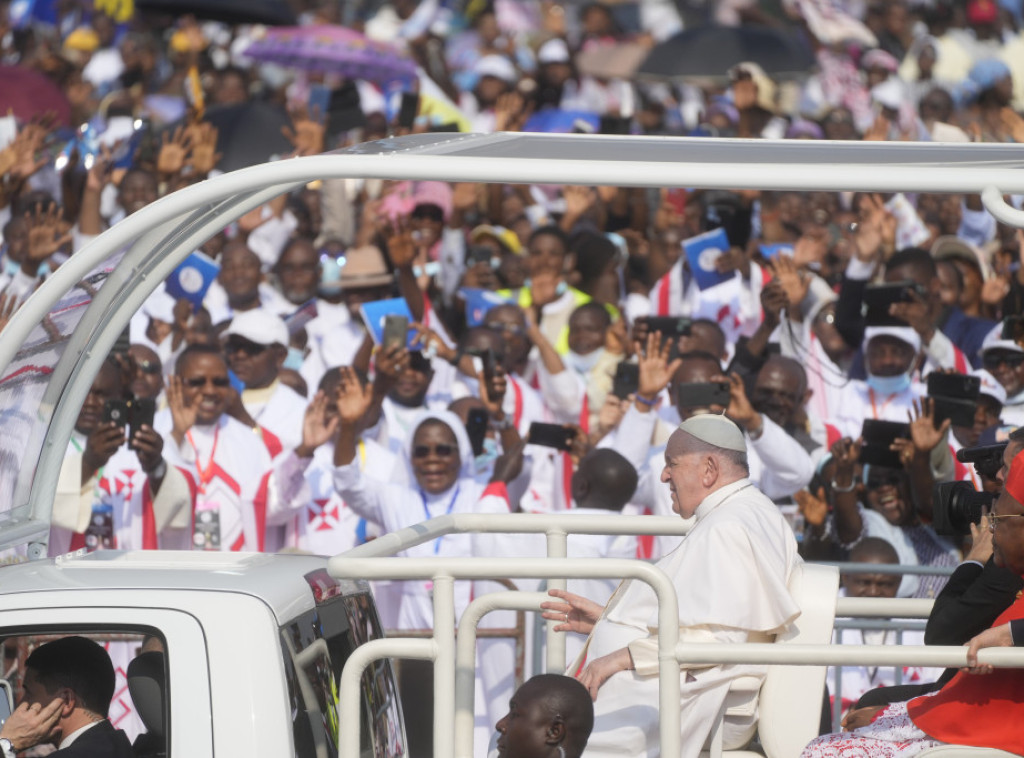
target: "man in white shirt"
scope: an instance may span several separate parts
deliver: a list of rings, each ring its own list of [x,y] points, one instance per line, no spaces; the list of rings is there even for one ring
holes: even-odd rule
[[[301,469],[275,468],[265,444],[252,428],[227,414],[230,385],[227,365],[218,347],[193,345],[181,353],[167,389],[169,409],[158,414],[154,426],[168,439],[164,452],[168,462],[192,473],[198,488],[189,544],[178,548],[263,551],[267,526],[284,526],[308,501],[310,496]]]

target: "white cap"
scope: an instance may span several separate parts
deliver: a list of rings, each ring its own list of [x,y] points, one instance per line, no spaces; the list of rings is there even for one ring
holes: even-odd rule
[[[735,423],[723,415],[707,413],[695,415],[680,424],[678,429],[714,447],[746,453],[747,447],[743,432]]]
[[[902,341],[912,346],[915,352],[920,350],[921,346],[920,336],[912,327],[888,326],[870,326],[865,329],[863,344],[866,347],[871,340],[877,337],[888,336]]]
[[[1002,339],[1002,324],[998,324],[984,339],[980,352],[983,354],[988,351],[993,350],[1005,350],[1013,352],[1024,353],[1024,349],[1014,341]]]
[[[998,401],[1001,405],[1005,405],[1007,398],[1006,390],[990,372],[984,369],[977,369],[970,372],[970,375],[980,378],[980,394],[987,395]]]
[[[494,54],[484,56],[478,60],[473,69],[476,74],[481,77],[488,76],[496,78],[509,84],[514,84],[517,80],[517,74],[514,66],[507,58]]]
[[[538,50],[537,57],[538,64],[559,63],[568,63],[570,59],[569,51],[565,41],[560,38],[553,38],[544,43]]]
[[[225,333],[226,336],[237,335],[257,344],[268,345],[279,344],[287,348],[289,341],[289,337],[287,327],[282,319],[261,309],[257,308],[235,315]]]

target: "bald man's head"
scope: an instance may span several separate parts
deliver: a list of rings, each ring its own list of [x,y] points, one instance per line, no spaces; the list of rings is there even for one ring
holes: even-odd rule
[[[591,451],[581,460],[577,470],[572,476],[571,487],[572,496],[579,507],[602,509],[612,511],[619,511],[633,498],[638,482],[638,476],[635,468],[627,459],[613,449],[599,448]]]

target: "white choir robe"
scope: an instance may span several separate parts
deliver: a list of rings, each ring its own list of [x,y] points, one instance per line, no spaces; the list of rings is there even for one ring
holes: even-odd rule
[[[750,263],[750,279],[744,279],[738,270],[732,279],[701,291],[693,278],[687,275],[685,292],[683,268],[687,256],[681,255],[671,269],[656,282],[649,295],[652,316],[684,316],[693,319],[709,319],[718,323],[725,333],[727,344],[734,344],[739,336],[750,336],[755,332],[762,319],[760,297],[766,278],[764,270],[756,263]]]
[[[348,550],[379,534],[379,528],[369,523],[346,504],[334,487],[334,447],[331,441],[316,449],[312,458],[303,461],[305,479],[310,491],[310,498],[303,508],[288,522],[285,540],[286,547],[318,555],[333,556]],[[363,440],[360,444],[357,456],[360,466],[367,475],[384,482],[389,481],[394,470],[400,465],[397,457],[381,446],[370,440]],[[396,629],[400,593],[399,583],[390,581],[371,582],[383,628]]]
[[[369,521],[379,525],[385,535],[448,513],[508,513],[507,495],[502,487],[502,496],[496,496],[470,477],[460,477],[451,489],[436,495],[426,494],[417,487],[379,481],[363,474],[357,461],[334,469],[334,487],[351,509]],[[402,583],[401,603],[397,615],[397,629],[429,629],[433,627],[432,582],[411,580]],[[474,550],[475,534],[451,534],[403,551],[399,555],[414,557],[466,557],[481,553]],[[456,615],[460,617],[471,599],[471,587],[469,582],[457,582],[455,586]]]
[[[264,551],[266,528],[284,525],[309,501],[309,491],[299,466],[275,468],[263,439],[249,427],[225,414],[214,424],[193,426],[179,448],[171,436],[172,420],[169,410],[156,415],[155,428],[165,436],[165,457],[170,463],[188,470],[196,480],[198,491],[189,539],[176,547],[180,549],[200,548],[203,540],[203,526],[212,517],[218,526],[213,529],[219,537],[219,547],[206,549]]]
[[[834,419],[834,424],[844,436],[855,440],[861,437],[864,419],[874,419],[904,423],[908,423],[908,413],[912,411],[914,400],[920,400],[927,392],[920,383],[911,383],[910,387],[901,392],[885,395],[876,392],[863,381],[851,380],[844,389]]]
[[[265,388],[243,390],[241,398],[245,409],[263,431],[263,440],[276,467],[281,467],[288,456],[302,441],[302,433],[307,402],[303,396],[276,379],[271,385]],[[281,525],[268,525],[265,530],[264,541],[264,551],[276,552],[286,545],[285,527]],[[278,477],[283,477],[288,475],[283,472]]]
[[[306,398],[276,379],[270,386],[265,388],[244,390],[241,397],[244,408],[257,424],[272,435],[273,439],[265,435],[264,439],[273,459],[280,454],[290,452],[301,444],[304,415],[308,404]]]
[[[184,535],[190,524],[195,485],[188,473],[168,464],[159,493],[153,498],[148,479],[135,452],[123,444],[88,482],[81,482],[81,465],[86,436],[73,430],[72,439],[61,467],[51,520],[49,555],[60,555],[84,546],[91,551],[103,546],[91,544],[87,532],[95,510],[109,508],[112,521],[113,548],[126,550],[155,549],[162,546],[160,540],[165,534],[173,542],[173,534]]]
[[[331,368],[351,365],[354,358],[366,334],[365,329],[360,321],[354,320],[345,304],[333,304],[321,299],[317,299],[317,316],[308,323],[305,328],[307,335],[307,352],[299,372],[306,382],[310,398],[314,396],[324,374]]]
[[[768,641],[800,614],[787,588],[790,577],[800,560],[792,531],[776,506],[745,478],[712,492],[698,507],[693,528],[678,548],[655,564],[671,578],[677,590],[681,641],[715,642]],[[657,642],[658,606],[653,590],[639,581],[627,581],[618,589],[594,629],[581,656],[570,667],[567,673],[574,674],[584,663],[628,646],[637,670],[617,672],[601,686],[595,705],[595,727],[583,756],[660,757]],[[681,664],[681,758],[696,758],[704,745],[733,681],[743,677],[764,681],[765,665],[689,666]],[[756,727],[756,694],[740,698],[744,713],[726,718],[723,747],[733,750],[746,744]]]

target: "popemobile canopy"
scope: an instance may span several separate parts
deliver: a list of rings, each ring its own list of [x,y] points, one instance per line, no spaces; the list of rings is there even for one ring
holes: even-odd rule
[[[126,218],[77,252],[39,287],[0,333],[0,414],[5,432],[0,441],[0,547],[29,544],[29,557],[44,556],[60,466],[78,413],[98,368],[137,309],[183,259],[229,223],[274,197],[314,180],[355,177],[387,179],[773,190],[980,193],[987,209],[1003,223],[1024,227],[1024,213],[1004,202],[1003,195],[1024,194],[1024,145],[881,142],[787,141],[510,133],[455,135],[447,133],[416,135],[364,144],[324,155],[280,161],[238,170],[170,194]]]

